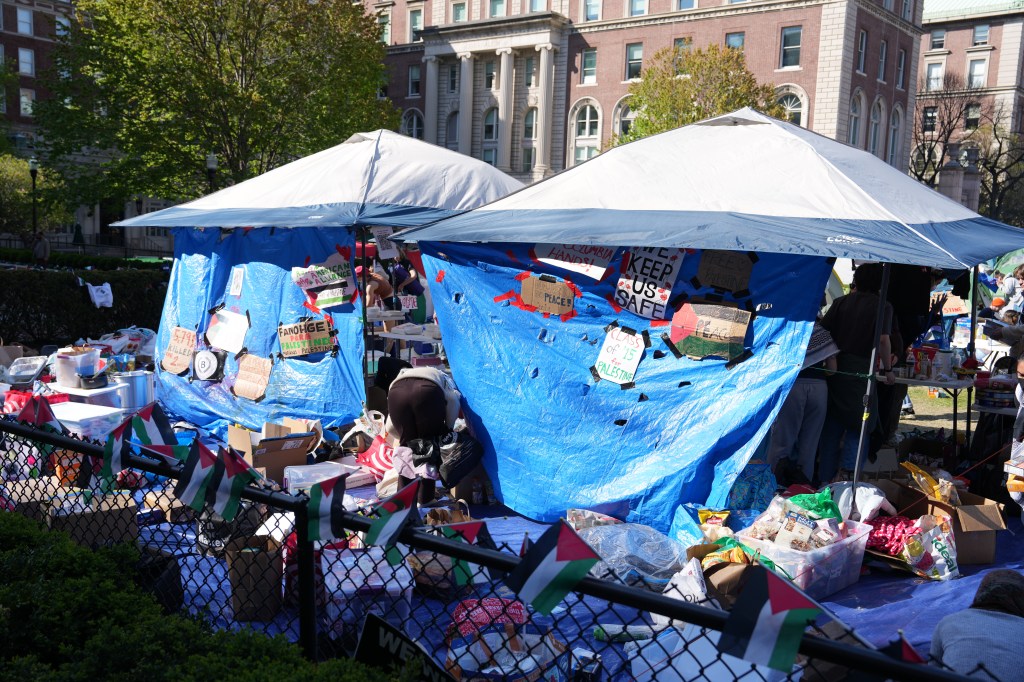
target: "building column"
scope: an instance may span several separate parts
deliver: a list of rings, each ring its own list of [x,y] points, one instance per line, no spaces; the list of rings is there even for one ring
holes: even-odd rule
[[[499,146],[497,152],[497,169],[507,173],[511,171],[511,150],[513,111],[513,94],[514,82],[512,48],[503,48],[496,51],[496,54],[500,56],[500,93],[498,113],[499,137]]]
[[[540,53],[539,76],[539,91],[537,144],[538,156],[535,168],[542,178],[551,171],[551,148],[553,97],[554,65],[553,56],[554,46],[549,43],[536,46],[536,50]]]
[[[426,73],[424,107],[424,140],[435,145],[438,139],[438,77],[439,67],[438,58],[434,56],[427,56],[422,59],[426,66]]]
[[[460,90],[458,151],[467,156],[471,155],[472,143],[473,105],[473,85],[474,61],[471,53],[462,53],[457,56],[460,60],[460,79],[459,86]]]

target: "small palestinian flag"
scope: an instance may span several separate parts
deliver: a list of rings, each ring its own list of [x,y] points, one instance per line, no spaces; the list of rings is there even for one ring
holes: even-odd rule
[[[206,500],[207,492],[216,471],[218,460],[217,456],[197,439],[193,444],[173,491],[175,496],[184,504],[199,512],[203,510]]]
[[[208,500],[216,513],[220,515],[225,521],[232,521],[237,514],[241,498],[241,493],[248,485],[259,477],[249,464],[233,448],[221,448],[218,456],[214,480],[207,489]]]
[[[130,446],[129,441],[131,433],[131,420],[126,420],[109,434],[104,450],[103,462],[98,476],[108,481],[112,481],[123,468],[124,455],[128,452]]]
[[[506,585],[541,614],[548,615],[601,558],[562,518],[556,523],[546,530],[536,543],[530,543],[529,548],[517,567],[505,579]]]
[[[344,507],[343,502],[347,473],[312,485],[309,494],[308,528],[309,539],[315,541],[326,541],[336,538],[340,538],[346,536],[346,531],[340,522]]]
[[[908,663],[923,664],[927,662],[905,637],[902,630],[900,630],[898,639],[891,642],[886,646],[879,650],[895,659]]]
[[[393,549],[394,541],[411,516],[415,513],[419,487],[419,478],[400,490],[396,494],[380,503],[371,510],[376,513],[376,518],[366,532],[365,544],[381,546],[388,548],[387,559],[391,564],[401,563],[401,558]]]
[[[805,628],[822,612],[818,605],[789,582],[761,566],[756,566],[733,607],[723,629],[718,645],[719,651],[750,662],[788,673],[793,667]]]
[[[177,445],[177,440],[168,418],[158,403],[153,402],[137,412],[132,420],[134,439],[145,445]]]
[[[32,396],[25,405],[19,414],[16,420],[32,425],[42,427],[47,427],[54,432],[60,434],[64,434],[64,427],[57,419],[54,414],[47,399],[43,396]]]
[[[488,549],[498,550],[484,522],[480,521],[469,521],[440,527],[441,533],[447,538],[472,544]],[[462,559],[453,558],[453,571],[457,585],[466,585],[474,582],[474,577],[477,573],[476,565]]]
[[[172,465],[186,460],[191,450],[191,446],[185,445],[154,444],[140,446],[140,453],[155,459],[162,460]]]

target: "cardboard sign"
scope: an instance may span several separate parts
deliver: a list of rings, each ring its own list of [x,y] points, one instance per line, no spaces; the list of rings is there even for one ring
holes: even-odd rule
[[[317,290],[308,290],[307,293],[311,303],[322,309],[335,306],[344,305],[352,302],[355,288],[347,286],[345,287],[329,287]]]
[[[381,227],[373,227],[371,230],[377,245],[378,257],[382,259],[393,259],[399,257],[399,252],[395,243],[389,239],[394,230],[388,226]]]
[[[536,277],[531,276],[523,280],[522,285],[521,297],[524,303],[535,307],[541,312],[557,315],[561,315],[574,310],[575,295],[573,290],[564,282],[559,282],[546,276]]]
[[[694,359],[703,359],[709,357],[719,357],[730,361],[744,352],[744,341],[750,318],[750,312],[730,306],[693,301],[684,303],[672,318],[670,340],[680,352]]]
[[[246,315],[222,309],[215,312],[206,333],[207,342],[212,346],[237,354],[244,348],[244,340],[249,327],[249,319]]]
[[[408,311],[418,310],[418,296],[403,295],[399,297],[403,310]]]
[[[615,326],[609,329],[594,368],[598,377],[620,385],[633,383],[636,371],[646,346],[644,339],[640,334],[634,331]]]
[[[684,250],[675,248],[635,248],[623,254],[620,278],[614,296],[615,303],[624,309],[649,319],[664,319],[669,308],[668,303],[675,282],[683,262]]]
[[[168,345],[161,360],[161,366],[164,371],[178,375],[183,374],[191,368],[192,362],[192,357],[196,347],[197,340],[195,331],[175,326],[171,331],[171,337]]]
[[[245,272],[243,266],[237,266],[232,268],[228,295],[237,297],[241,295]]]
[[[326,319],[316,320],[312,319],[289,325],[280,325],[278,330],[281,352],[284,357],[292,357],[332,351],[334,344],[331,324]]]
[[[429,653],[413,640],[383,619],[373,613],[367,613],[363,624],[354,658],[369,665],[379,666],[383,660],[397,662],[400,667],[415,657],[423,667],[416,675],[415,679],[442,682],[454,682],[454,678],[441,666],[437,664]]]
[[[704,250],[698,266],[697,280],[694,284],[700,287],[708,287],[731,292],[744,292],[748,290],[751,274],[756,257],[749,253],[729,251],[711,250]]]
[[[238,360],[238,371],[233,390],[235,395],[255,401],[261,401],[265,396],[273,364],[271,359],[262,357],[247,353]]]
[[[616,251],[616,247],[589,245],[561,244],[537,244],[534,248],[534,253],[538,261],[557,267],[579,273],[597,280],[603,279],[609,263]]]
[[[946,300],[942,308],[942,316],[947,317],[970,314],[970,308],[964,300],[950,293],[933,293],[931,296],[931,304],[934,305],[941,296],[946,295]]]
[[[336,286],[340,285],[344,288],[350,285],[354,288],[351,265],[347,258],[338,253],[334,253],[322,263],[310,265],[309,267],[293,267],[291,273],[293,282],[302,289],[314,289],[333,285]]]

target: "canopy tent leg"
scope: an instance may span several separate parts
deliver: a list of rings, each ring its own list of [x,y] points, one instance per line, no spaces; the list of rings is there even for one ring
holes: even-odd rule
[[[969,338],[966,353],[966,358],[975,358],[975,337],[977,322],[977,294],[979,283],[979,268],[977,264],[972,270],[972,284],[970,294],[970,325]],[[966,423],[965,436],[965,446],[970,457],[972,408],[973,398],[973,382],[967,389]],[[953,438],[956,439],[956,433]]]

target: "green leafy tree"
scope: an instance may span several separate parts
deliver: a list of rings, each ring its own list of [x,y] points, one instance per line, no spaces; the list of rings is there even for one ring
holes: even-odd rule
[[[612,144],[625,143],[749,106],[771,116],[783,118],[786,112],[777,102],[773,84],[761,84],[747,68],[743,51],[711,44],[707,48],[692,50],[680,47],[659,50],[644,68],[641,79],[630,84],[629,106],[637,115],[627,133],[616,138]]]
[[[54,97],[37,103],[35,113],[45,144],[44,154],[63,174],[74,199],[90,203],[102,198],[126,199],[137,193],[173,199],[193,197],[206,191],[206,155],[218,156],[217,186],[248,179],[287,162],[344,141],[352,132],[398,125],[398,112],[389,101],[377,98],[385,73],[377,20],[349,0],[79,0],[71,27],[55,48],[54,67],[43,79]]]
[[[0,157],[0,233],[20,235],[27,239],[32,233],[32,182],[27,160],[3,153]],[[40,168],[37,175],[36,202],[37,220],[39,230],[45,232],[70,220],[71,216],[60,200],[63,192],[59,176],[45,168]]]

